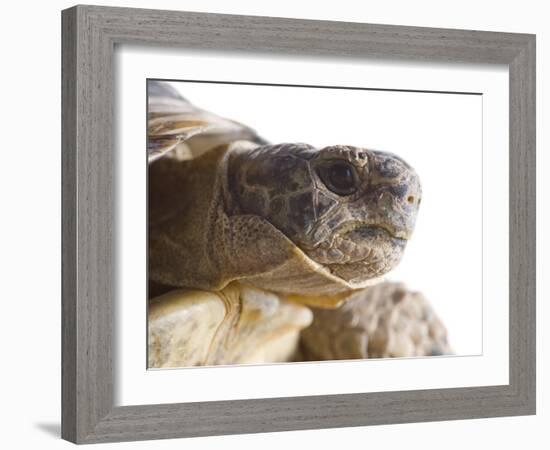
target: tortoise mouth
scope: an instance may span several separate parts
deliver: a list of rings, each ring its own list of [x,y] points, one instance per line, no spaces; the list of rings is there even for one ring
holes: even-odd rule
[[[359,234],[358,238],[363,238],[376,235],[380,233],[384,234],[385,232],[390,238],[407,241],[409,237],[409,233],[405,230],[400,228],[393,224],[380,222],[374,223],[367,223],[360,221],[351,221],[344,224],[337,229],[334,234],[336,236],[344,236],[353,233]]]
[[[347,226],[338,230],[330,241],[326,241],[313,250],[307,252],[308,256],[325,267],[333,274],[351,283],[360,283],[370,279],[379,277],[392,269],[399,263],[408,240],[401,234],[397,234],[389,227],[378,224],[364,224],[360,226],[351,227]]]

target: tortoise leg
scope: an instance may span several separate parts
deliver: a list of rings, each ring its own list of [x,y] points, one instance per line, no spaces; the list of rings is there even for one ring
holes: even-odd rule
[[[409,290],[401,283],[385,282],[354,293],[339,308],[332,310],[313,308],[314,318],[312,325],[301,333],[300,357],[306,360],[357,359],[371,358],[429,356],[452,354],[447,338],[447,331],[424,296],[420,293]]]
[[[246,364],[289,361],[295,353],[299,340],[299,332],[310,324],[312,319],[311,311],[305,306],[281,300],[278,296],[255,288],[233,283],[219,292],[185,289],[173,290],[150,300],[148,327],[148,366],[152,368],[181,367],[203,365],[236,364]]]

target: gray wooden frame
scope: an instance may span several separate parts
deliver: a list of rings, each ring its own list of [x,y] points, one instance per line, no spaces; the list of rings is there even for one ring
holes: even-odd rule
[[[535,414],[535,35],[256,17],[88,6],[76,6],[62,12],[62,176],[62,236],[62,437],[73,442],[84,443],[278,431],[439,420]],[[114,407],[112,351],[114,299],[113,224],[114,211],[113,78],[113,52],[116,44],[140,44],[197,49],[211,49],[270,54],[315,55],[337,58],[364,58],[368,57],[495,64],[505,64],[509,67],[510,95],[510,224],[510,309],[510,377],[508,385],[481,387],[244,400]]]

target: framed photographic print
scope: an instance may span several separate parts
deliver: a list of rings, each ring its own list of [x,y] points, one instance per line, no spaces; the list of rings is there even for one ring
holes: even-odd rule
[[[63,438],[79,443],[166,438],[530,414],[535,412],[535,43],[534,35],[87,6],[63,10]]]

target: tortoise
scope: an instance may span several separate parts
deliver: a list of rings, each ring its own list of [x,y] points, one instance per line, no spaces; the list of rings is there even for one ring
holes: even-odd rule
[[[313,323],[315,311],[329,308],[327,316],[339,314],[338,306],[355,295],[379,283],[384,275],[398,264],[413,231],[421,197],[421,182],[413,168],[398,155],[349,145],[330,145],[319,149],[305,143],[270,143],[248,126],[195,107],[167,82],[148,81],[148,201],[149,367],[287,361],[308,350],[306,345],[297,353],[301,331]],[[317,320],[315,334],[323,331]]]

